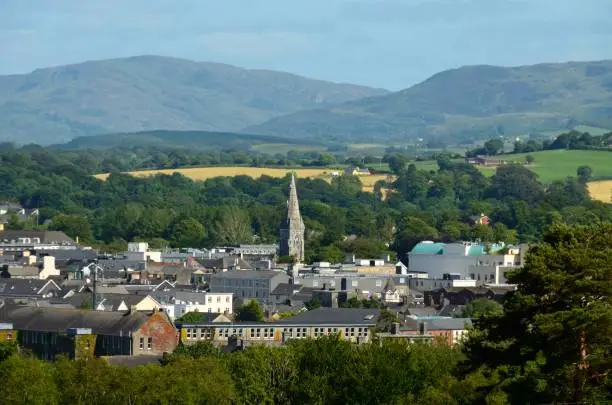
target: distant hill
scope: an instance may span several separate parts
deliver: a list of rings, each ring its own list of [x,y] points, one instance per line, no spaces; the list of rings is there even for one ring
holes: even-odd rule
[[[303,111],[272,119],[266,123],[246,128],[248,132],[266,134],[280,134],[293,137],[330,138],[373,141],[377,138],[388,140],[411,140],[416,138],[439,137],[456,141],[488,138],[497,135],[510,135],[571,129],[578,125],[584,125],[612,129],[612,61],[576,62],[515,67],[468,66],[439,73],[419,84],[398,92],[347,102],[339,105]]]
[[[25,75],[0,76],[0,140],[23,143],[34,142],[45,144],[65,142],[76,137],[107,133],[130,132],[162,129],[181,130],[236,131],[248,126],[261,123],[271,118],[305,109],[322,107],[370,96],[385,94],[384,90],[348,84],[339,84],[305,78],[287,73],[262,70],[249,70],[223,64],[202,62],[155,56],[141,56],[128,58],[86,62],[80,64],[41,69]]]
[[[169,149],[214,150],[230,148],[245,150],[250,150],[253,145],[282,145],[293,144],[297,146],[302,145],[311,145],[306,141],[266,135],[254,135],[237,133],[202,131],[181,131],[157,130],[132,133],[109,134],[90,136],[78,137],[66,143],[51,145],[56,149],[66,150],[79,149],[102,149],[122,147],[131,149],[135,147]]]

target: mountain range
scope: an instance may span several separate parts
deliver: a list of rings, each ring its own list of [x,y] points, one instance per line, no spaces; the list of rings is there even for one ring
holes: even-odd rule
[[[579,125],[584,125],[612,129],[612,61],[591,62],[575,62],[514,67],[468,66],[441,72],[419,84],[398,92],[346,102],[338,105],[303,111],[272,119],[265,123],[247,128],[247,132],[295,137],[312,137],[348,139],[371,142],[377,139],[398,140],[438,137],[457,143],[489,138],[496,135],[514,135],[571,129]]]
[[[0,137],[3,141],[30,142],[49,144],[68,141],[79,136],[167,129],[173,130],[236,131],[248,126],[262,123],[271,118],[305,109],[321,107],[370,96],[385,94],[386,90],[348,84],[340,84],[305,78],[287,73],[263,70],[249,70],[218,63],[200,62],[157,56],[140,56],[127,58],[85,62],[80,64],[41,69],[22,75],[0,76]]]
[[[397,92],[349,84],[339,84],[305,78],[282,72],[244,69],[228,65],[155,56],[141,56],[130,58],[85,62],[80,64],[42,69],[23,75],[0,76],[0,140],[27,143],[54,144],[85,136],[113,133],[194,130],[188,136],[212,136],[222,140],[225,132],[238,132],[313,142],[379,143],[409,141],[418,138],[438,138],[455,144],[498,136],[566,130],[582,125],[612,129],[612,61],[574,62],[513,67],[467,66],[441,72],[418,84]],[[235,142],[243,142],[242,135]]]

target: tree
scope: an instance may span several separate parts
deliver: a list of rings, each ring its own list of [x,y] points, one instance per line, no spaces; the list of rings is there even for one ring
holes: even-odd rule
[[[389,332],[393,323],[400,323],[399,319],[396,314],[391,311],[387,309],[382,309],[376,323],[376,331],[381,332]]]
[[[577,175],[580,182],[583,183],[587,183],[591,177],[592,175],[592,170],[590,166],[584,165],[577,168]]]
[[[385,157],[386,162],[387,162],[392,173],[399,175],[404,169],[406,165],[407,161],[405,157],[397,153],[396,153],[389,156]]]
[[[84,242],[93,241],[90,223],[86,217],[78,215],[70,215],[58,214],[51,219],[51,223],[48,229],[62,231],[72,238]]]
[[[257,300],[252,299],[246,304],[238,308],[236,312],[236,320],[241,321],[251,321],[249,322],[264,321],[264,315],[261,306]]]
[[[499,315],[503,312],[503,307],[497,302],[487,298],[478,298],[469,302],[461,311],[460,316],[466,318],[478,318],[482,316],[494,315]]]
[[[530,155],[526,155],[525,160],[528,165],[530,165],[535,161],[535,157],[533,155],[529,154]]]
[[[503,151],[504,145],[503,141],[501,139],[497,138],[498,139],[493,139],[489,140],[484,143],[484,149],[487,155],[492,156],[492,155],[496,155]]]
[[[321,303],[318,298],[315,297],[308,301],[304,303],[305,307],[309,310],[313,310],[314,309],[319,308],[322,306]]]
[[[517,290],[506,297],[502,314],[477,319],[464,347],[468,357],[467,370],[489,376],[482,391],[491,395],[503,393],[510,403],[603,403],[612,400],[609,372],[612,367],[612,262],[608,259],[612,253],[612,223],[583,227],[553,226],[544,236],[541,242],[529,250],[524,267],[513,271],[508,276],[509,282],[519,285]]]
[[[249,214],[244,210],[236,206],[223,207],[220,211],[219,211],[215,225],[215,235],[217,240],[221,243],[231,244],[250,243],[253,241],[253,237]]]
[[[195,218],[189,217],[190,218],[182,219],[173,225],[170,232],[170,238],[175,246],[180,247],[190,247],[197,248],[201,247],[204,238],[206,233],[203,225],[197,220]]]

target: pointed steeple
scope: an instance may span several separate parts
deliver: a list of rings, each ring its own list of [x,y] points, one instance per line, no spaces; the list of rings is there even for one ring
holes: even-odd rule
[[[301,221],[301,217],[299,209],[299,203],[297,193],[297,191],[294,174],[292,173],[291,181],[290,185],[289,194],[288,207],[287,218],[291,220],[295,220],[299,218]]]
[[[295,178],[294,174],[292,173],[289,191],[289,198],[287,204],[287,215],[283,220],[280,227],[280,242],[279,251],[281,256],[293,256],[298,263],[304,261],[304,237],[305,227],[300,213]]]

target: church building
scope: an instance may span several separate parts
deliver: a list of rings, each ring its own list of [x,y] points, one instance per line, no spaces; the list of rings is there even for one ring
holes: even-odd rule
[[[304,261],[304,239],[305,227],[300,212],[294,174],[292,175],[289,192],[288,208],[287,213],[280,226],[280,241],[279,252],[281,256],[293,256],[296,262],[300,263]]]

